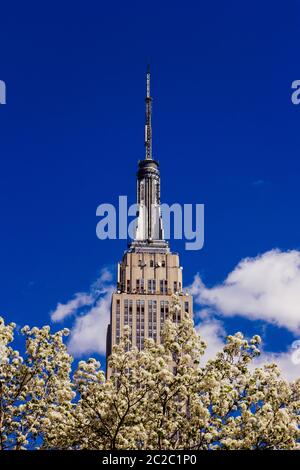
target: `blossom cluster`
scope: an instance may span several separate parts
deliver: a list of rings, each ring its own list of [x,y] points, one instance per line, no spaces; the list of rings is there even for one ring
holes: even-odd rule
[[[5,325],[4,320],[0,319],[0,449],[27,449],[39,447],[46,449],[104,449],[108,450],[125,449],[161,449],[226,450],[249,449],[299,449],[300,391],[300,379],[290,384],[283,379],[277,366],[273,364],[254,369],[248,367],[252,360],[259,355],[260,336],[255,336],[248,341],[240,332],[228,337],[226,346],[212,359],[202,366],[202,359],[206,346],[195,330],[191,317],[187,313],[180,323],[176,324],[170,319],[165,322],[162,344],[157,344],[151,339],[146,339],[144,349],[140,351],[130,345],[130,330],[126,328],[120,343],[114,346],[109,362],[112,375],[107,381],[98,361],[93,358],[79,362],[75,373],[71,373],[72,360],[62,339],[69,332],[65,331],[52,334],[47,326],[40,329],[25,327],[22,331],[26,339],[26,353],[23,359],[10,345],[13,340],[15,325]],[[175,296],[171,310],[179,308],[178,300]]]

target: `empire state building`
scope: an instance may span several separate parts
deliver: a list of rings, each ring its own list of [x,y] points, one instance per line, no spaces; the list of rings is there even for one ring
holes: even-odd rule
[[[131,333],[131,344],[143,350],[145,338],[152,338],[159,343],[165,319],[168,317],[172,294],[177,294],[181,302],[182,312],[177,313],[173,321],[180,322],[183,310],[192,316],[192,297],[183,292],[182,269],[180,265],[178,254],[171,252],[168,243],[164,239],[164,235],[160,204],[160,177],[159,164],[152,156],[152,126],[151,122],[152,108],[152,100],[150,92],[150,69],[147,73],[146,96],[145,158],[138,163],[137,180],[137,201],[138,209],[136,229],[134,239],[118,265],[117,288],[112,297],[110,322],[107,332],[107,342],[106,359],[111,355],[113,345],[118,344],[123,334],[124,325],[129,325]],[[106,375],[110,375],[109,369]]]

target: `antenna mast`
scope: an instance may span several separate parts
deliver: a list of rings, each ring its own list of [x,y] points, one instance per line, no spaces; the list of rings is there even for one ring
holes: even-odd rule
[[[146,154],[145,159],[147,160],[151,160],[152,158],[152,129],[151,125],[152,103],[152,99],[150,95],[150,67],[149,64],[147,68],[146,87],[146,115],[145,136],[145,142]]]

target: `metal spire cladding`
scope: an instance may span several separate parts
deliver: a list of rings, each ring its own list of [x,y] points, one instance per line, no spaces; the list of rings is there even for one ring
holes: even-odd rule
[[[146,113],[145,136],[145,148],[146,150],[145,159],[139,161],[137,176],[137,194],[138,214],[134,241],[131,245],[131,248],[153,249],[166,250],[167,244],[164,239],[163,227],[160,203],[160,178],[159,165],[157,161],[153,159],[152,152],[152,127],[151,123],[152,111],[152,99],[150,89],[150,68],[148,64],[146,79]]]
[[[145,136],[145,144],[146,152],[145,159],[147,160],[151,160],[152,158],[152,129],[151,125],[152,105],[152,100],[150,92],[150,77],[151,79],[150,71],[150,67],[149,64],[147,68],[146,85],[146,99],[145,97],[146,105],[146,113]]]

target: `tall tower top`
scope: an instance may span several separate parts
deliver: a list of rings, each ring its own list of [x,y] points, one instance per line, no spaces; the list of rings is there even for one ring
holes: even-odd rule
[[[150,68],[149,64],[147,68],[146,83],[146,99],[145,97],[146,105],[146,113],[145,136],[145,148],[146,150],[145,155],[145,159],[148,160],[152,160],[152,128],[151,124],[152,106],[152,101],[150,89]]]
[[[130,251],[149,252],[156,252],[165,253],[169,252],[168,244],[164,239],[163,223],[162,219],[160,201],[160,177],[159,164],[152,156],[152,145],[151,110],[152,100],[150,90],[150,69],[148,65],[146,80],[146,114],[145,137],[145,144],[146,152],[145,159],[139,161],[137,176],[137,201],[138,207],[136,225],[134,240],[130,245]]]

